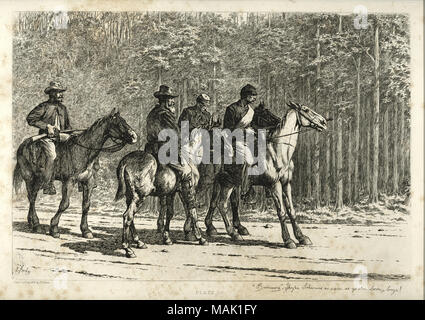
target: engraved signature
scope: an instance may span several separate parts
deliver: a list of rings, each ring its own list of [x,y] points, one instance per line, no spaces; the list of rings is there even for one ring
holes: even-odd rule
[[[25,265],[21,263],[17,263],[16,265],[15,263],[14,273],[19,274],[23,274],[21,273],[27,274],[31,273],[30,272],[29,268]]]

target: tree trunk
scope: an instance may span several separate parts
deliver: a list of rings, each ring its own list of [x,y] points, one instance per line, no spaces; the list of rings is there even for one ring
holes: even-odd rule
[[[370,185],[371,177],[371,167],[370,163],[371,153],[371,127],[372,121],[369,116],[372,110],[371,109],[371,104],[370,97],[368,97],[366,101],[366,112],[367,118],[366,116],[365,123],[367,124],[366,129],[366,158],[365,160],[366,164],[365,177],[366,187],[366,191],[370,196],[371,190],[371,183]]]
[[[342,118],[340,114],[338,114],[337,117],[337,134],[336,157],[336,166],[337,170],[336,177],[336,202],[335,206],[337,210],[338,209],[342,208],[343,204],[343,187],[342,164],[342,145],[343,141],[342,126]]]
[[[374,112],[373,121],[374,119],[373,128],[373,159],[372,182],[372,187],[369,201],[372,203],[376,203],[378,200],[378,185],[379,163],[379,113],[380,106],[379,95],[379,64],[380,60],[379,53],[379,26],[377,25],[375,29],[374,52],[374,74],[375,78],[374,93]]]
[[[217,110],[217,100],[216,83],[216,65],[214,62],[213,68],[213,72],[212,89],[213,96],[212,99],[213,101],[212,106],[213,112],[216,112]]]
[[[305,183],[304,184],[303,177],[303,171],[305,170],[301,170],[301,167],[304,168],[304,157],[301,155],[305,154],[304,151],[304,139],[301,134],[298,139],[298,143],[297,147],[298,151],[297,157],[297,161],[295,165],[296,166],[295,170],[297,171],[297,175],[298,179],[297,178],[298,190],[298,196],[302,198],[304,195],[304,189],[303,187]]]
[[[158,84],[158,89],[162,84],[162,68],[160,67],[158,67],[158,80],[157,78]]]
[[[321,198],[320,171],[320,140],[319,133],[315,131],[314,135],[313,158],[313,185],[314,207],[317,208],[320,206]],[[320,76],[320,63],[317,64],[316,74],[315,95],[314,99],[315,99],[314,107],[316,111],[319,111],[319,105],[318,101],[319,97],[319,90],[320,84],[319,86]],[[316,58],[319,59],[320,57],[320,43],[319,39],[320,35],[320,28],[318,24],[317,29],[316,38],[317,36]]]
[[[356,203],[359,199],[359,191],[360,187],[359,182],[359,170],[360,136],[360,119],[361,97],[360,93],[361,89],[360,80],[361,82],[360,75],[361,59],[360,55],[357,59],[357,97],[355,115],[355,130],[354,135],[355,135],[354,158],[354,165],[353,188],[353,199]]]
[[[188,93],[187,95],[188,88],[187,79],[184,79],[183,82],[183,91],[182,104],[181,109],[186,108],[188,105]]]
[[[347,204],[351,204],[352,202],[352,178],[351,180],[352,172],[352,128],[351,123],[349,120],[347,131],[348,131],[347,142],[347,174],[346,172],[347,179],[346,188],[347,200]]]
[[[400,143],[399,142],[399,138],[402,132],[398,130],[398,125],[397,127],[398,119],[398,108],[395,102],[393,104],[394,113],[393,118],[393,125],[392,129],[393,135],[393,156],[392,154],[393,160],[393,193],[396,194],[399,192],[399,178],[398,167],[399,163],[398,161],[399,155],[398,150],[399,152],[399,148],[402,148],[402,144]],[[402,159],[403,157],[402,152],[401,154],[400,153]]]
[[[383,146],[382,144],[383,150],[383,164],[384,168],[383,175],[383,180],[382,189],[384,193],[388,194],[389,176],[389,156],[388,148],[389,144],[388,131],[388,124],[389,118],[388,114],[389,112],[389,108],[388,104],[386,108],[385,108],[383,124]],[[393,130],[395,129],[394,127]]]
[[[271,106],[271,77],[270,72],[268,72],[267,77],[267,107],[270,108]]]
[[[331,189],[330,191],[331,175],[332,175],[331,170],[331,162],[330,164],[331,158],[331,134],[327,132],[326,139],[326,154],[325,171],[324,180],[323,182],[325,187],[324,194],[324,198],[325,206],[329,206],[330,204],[330,197]],[[330,114],[331,113],[327,112],[326,117],[329,118]]]
[[[332,132],[334,133],[332,136],[332,144],[331,161],[332,165],[331,166],[331,181],[332,185],[331,194],[332,201],[336,199],[336,187],[337,183],[336,176],[337,171],[336,168],[337,167],[336,162],[337,136],[335,133],[337,128],[336,127],[336,123],[337,117],[336,108],[334,105],[332,108],[332,117],[335,121],[332,121]],[[334,98],[336,101],[336,97],[334,94]]]
[[[404,182],[406,175],[406,158],[408,159],[409,149],[409,145],[410,141],[406,141],[405,130],[405,113],[403,104],[398,105],[394,102],[394,109],[399,112],[399,121],[400,125],[399,136],[399,142],[398,147],[400,151],[400,162],[399,169],[398,186]],[[397,119],[397,115],[394,115],[394,118]],[[407,167],[409,167],[408,161],[407,163]],[[397,192],[399,189],[397,187]]]
[[[306,178],[305,182],[307,186],[307,197],[310,198],[312,197],[312,185],[311,187],[312,181],[312,165],[311,144],[311,138],[310,134],[307,134],[305,139],[306,145],[306,155],[307,159]],[[310,103],[310,89],[311,89],[309,76],[308,78],[307,76],[306,82],[307,86],[306,90],[304,94],[306,98],[304,99],[307,101],[307,105],[311,104]]]

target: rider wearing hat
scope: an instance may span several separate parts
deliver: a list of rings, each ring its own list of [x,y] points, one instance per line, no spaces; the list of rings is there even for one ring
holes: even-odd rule
[[[253,104],[256,100],[257,94],[256,88],[248,83],[241,89],[240,96],[240,100],[228,106],[225,112],[224,119],[223,128],[228,129],[232,131],[236,129],[244,129],[245,132],[252,130],[250,127],[254,115]],[[247,163],[252,156],[252,151],[244,144],[240,149],[244,151],[245,164],[237,164],[233,162],[232,164],[224,164],[223,168],[225,175],[223,176],[231,185],[241,186],[241,194],[247,199],[253,202],[255,194],[254,189],[249,184],[247,169]],[[234,155],[238,152],[238,148],[233,142],[232,146],[234,151]]]
[[[52,81],[44,91],[49,96],[48,100],[40,104],[29,113],[26,119],[29,125],[39,128],[39,134],[46,134],[47,136],[40,140],[42,150],[46,157],[46,161],[41,169],[45,179],[43,187],[45,194],[55,194],[56,192],[53,182],[53,166],[56,155],[55,141],[57,141],[59,136],[60,131],[71,129],[67,108],[62,104],[63,100],[63,92],[67,90],[60,82]],[[70,136],[62,133],[59,138],[65,140]]]
[[[189,132],[196,128],[200,128],[208,130],[211,124],[211,113],[207,109],[209,105],[210,101],[210,97],[206,94],[202,93],[197,97],[195,105],[184,109],[181,114],[178,121],[180,127],[182,121],[189,121]]]
[[[165,141],[158,141],[159,133],[164,129],[173,129],[180,138],[180,130],[177,124],[174,105],[175,105],[174,98],[178,96],[177,94],[173,94],[171,89],[165,85],[161,85],[159,91],[154,93],[154,97],[158,99],[159,103],[151,110],[146,119],[147,137],[147,142],[145,147],[145,151],[151,153],[157,158],[158,156],[158,152],[162,145],[166,143]],[[195,193],[192,182],[192,167],[187,163],[181,161],[181,157],[179,157],[180,163],[172,163],[168,164],[177,174],[180,177],[181,181],[182,194],[188,206],[188,210],[195,208]]]

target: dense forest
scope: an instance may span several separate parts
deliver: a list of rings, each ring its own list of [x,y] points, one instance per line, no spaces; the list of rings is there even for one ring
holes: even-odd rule
[[[381,195],[399,195],[408,198],[410,185],[410,53],[408,17],[403,15],[369,15],[367,28],[355,29],[353,15],[324,14],[262,13],[147,12],[141,13],[77,12],[59,13],[21,12],[16,15],[14,27],[13,60],[13,133],[14,151],[25,137],[38,133],[26,124],[25,117],[32,108],[46,99],[43,90],[51,80],[59,80],[68,87],[64,103],[68,107],[73,128],[85,128],[117,105],[123,116],[141,137],[138,146],[129,146],[111,156],[101,158],[99,189],[114,193],[116,185],[115,169],[123,154],[144,146],[145,117],[155,103],[153,93],[162,84],[167,84],[180,94],[177,100],[177,112],[195,103],[195,96],[201,92],[207,93],[212,97],[211,112],[222,117],[226,106],[238,99],[241,86],[249,82],[259,89],[259,98],[277,115],[282,116],[287,112],[286,102],[290,100],[303,103],[328,118],[333,118],[326,133],[311,131],[301,134],[293,160],[295,164],[293,194],[296,204],[304,203],[311,208],[327,206],[336,209],[361,202],[376,203]],[[269,205],[263,196],[263,190],[258,189],[261,210]],[[155,200],[147,205],[156,210]]]

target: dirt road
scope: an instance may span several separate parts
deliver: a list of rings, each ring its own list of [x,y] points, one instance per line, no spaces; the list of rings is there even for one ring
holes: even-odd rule
[[[27,203],[23,201],[16,202],[14,206],[13,219],[14,280],[37,280],[50,281],[61,272],[67,272],[69,280],[93,279],[160,280],[241,280],[245,281],[254,280],[268,281],[288,279],[299,280],[348,280],[357,277],[360,270],[367,270],[369,279],[380,280],[401,280],[409,278],[407,268],[409,264],[408,253],[407,223],[371,225],[305,224],[300,225],[305,234],[311,238],[314,245],[291,250],[283,248],[279,224],[275,222],[268,222],[268,226],[263,222],[250,222],[244,223],[251,233],[240,243],[232,243],[224,230],[222,221],[217,217],[215,222],[219,235],[209,239],[209,246],[200,246],[193,242],[184,241],[182,230],[183,220],[173,220],[171,236],[175,243],[171,246],[162,245],[160,237],[156,232],[156,221],[152,218],[144,218],[143,214],[136,216],[136,223],[141,239],[147,243],[148,249],[135,249],[137,257],[129,260],[120,248],[123,204],[107,204],[94,201],[88,221],[94,233],[94,239],[83,239],[79,230],[80,218],[80,205],[78,199],[73,199],[71,206],[62,217],[60,225],[61,237],[57,240],[46,234],[34,234],[28,229],[26,221]],[[56,199],[45,199],[37,204],[39,218],[47,233],[50,219],[54,214],[57,204]]]

